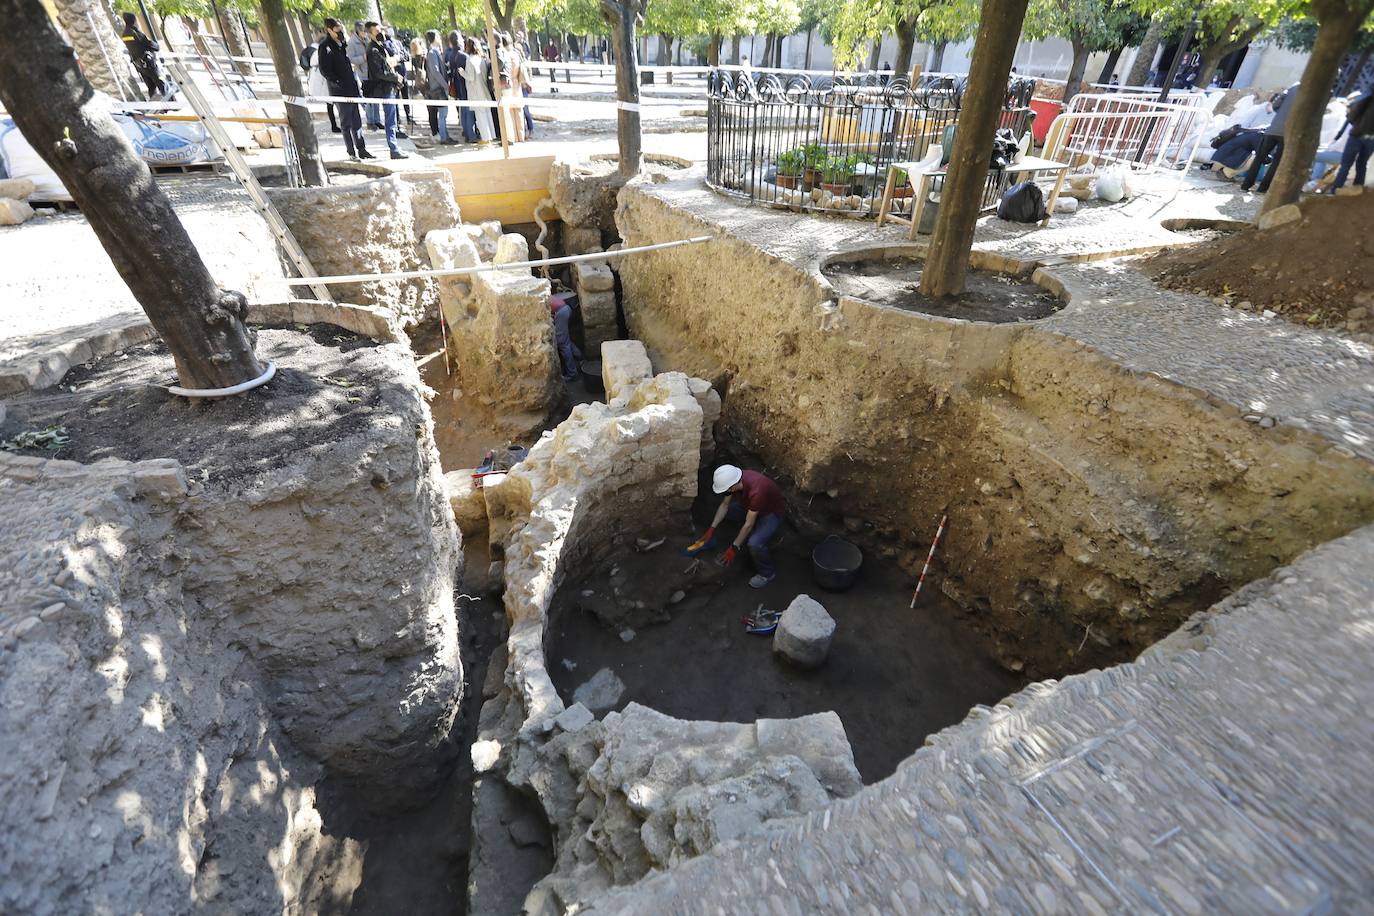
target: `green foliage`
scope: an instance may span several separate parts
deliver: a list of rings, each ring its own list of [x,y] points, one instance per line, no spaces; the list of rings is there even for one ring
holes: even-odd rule
[[[1140,41],[1148,25],[1148,18],[1123,0],[1031,0],[1022,34],[1031,41],[1053,36],[1066,37],[1074,46],[1091,51],[1104,51],[1127,47]]]
[[[1301,52],[1310,52],[1314,47],[1318,26],[1317,21],[1308,15],[1284,18],[1266,37],[1271,41],[1286,49]],[[1358,33],[1350,51],[1361,53],[1374,47],[1374,16]]]
[[[828,22],[837,66],[847,68],[859,64],[863,58],[862,47],[865,43],[880,39],[883,34],[894,31],[898,22],[913,22],[917,39],[929,42],[961,41],[972,36],[977,27],[980,10],[979,0],[840,0]]]
[[[856,168],[860,160],[859,156],[853,154],[844,156],[832,156],[825,160],[821,167],[822,179],[823,183],[832,184],[838,184],[850,181],[854,176]]]
[[[809,143],[800,148],[803,154],[806,168],[819,168],[828,159],[828,149],[823,145],[819,143]]]
[[[776,171],[778,175],[787,176],[798,176],[802,174],[806,161],[806,156],[803,149],[799,148],[781,153],[776,157]]]

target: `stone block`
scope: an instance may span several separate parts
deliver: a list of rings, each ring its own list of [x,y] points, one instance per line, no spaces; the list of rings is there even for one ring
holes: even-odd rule
[[[32,180],[25,178],[0,179],[0,198],[6,198],[18,200],[24,200],[34,193],[35,186]]]
[[[612,340],[601,343],[602,377],[607,399],[612,400],[628,389],[634,387],[652,376],[652,366],[642,343],[636,340]]]
[[[620,678],[610,668],[604,668],[595,673],[592,677],[574,690],[573,697],[575,703],[593,711],[605,711],[614,707],[620,700],[626,688]]]
[[[1258,228],[1263,231],[1275,228],[1302,219],[1302,212],[1298,204],[1286,204],[1275,209],[1261,214],[1257,222]]]
[[[568,732],[578,731],[595,721],[595,716],[584,704],[578,703],[566,709],[554,719],[555,724],[560,728]]]
[[[820,666],[826,658],[835,629],[835,622],[821,605],[807,595],[798,595],[784,612],[774,635],[773,650],[799,667],[812,668]]]
[[[522,262],[530,260],[528,241],[519,234],[510,233],[501,235],[497,242],[495,254],[493,259],[494,263],[506,264]]]
[[[577,262],[574,266],[575,282],[580,294],[614,290],[614,276],[605,260]]]
[[[584,254],[601,249],[602,238],[600,229],[594,228],[582,228],[565,223],[562,230],[563,250],[566,255]]]
[[[33,217],[33,209],[25,201],[9,198],[0,198],[0,225],[18,225]]]
[[[477,486],[472,477],[473,469],[464,469],[443,474],[450,505],[459,528],[465,538],[475,535],[487,527],[487,509],[483,489]]]
[[[585,348],[590,351],[599,348],[603,342],[616,339],[618,332],[616,317],[616,300],[613,292],[597,292],[579,296],[583,322]]]

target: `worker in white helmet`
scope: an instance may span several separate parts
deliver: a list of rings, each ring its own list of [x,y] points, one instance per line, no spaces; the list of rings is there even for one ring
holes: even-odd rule
[[[743,471],[736,466],[727,464],[718,468],[713,474],[713,491],[724,496],[710,526],[702,536],[687,549],[688,555],[697,555],[713,544],[716,528],[726,519],[742,522],[737,536],[716,562],[728,568],[735,560],[741,545],[747,542],[756,573],[749,581],[750,587],[761,588],[772,582],[776,574],[768,546],[779,530],[785,510],[783,496],[776,483],[763,474],[753,471]]]

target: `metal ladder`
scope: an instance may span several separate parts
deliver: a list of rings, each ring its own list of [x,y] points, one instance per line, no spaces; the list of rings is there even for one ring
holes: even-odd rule
[[[256,210],[263,218],[301,277],[307,279],[319,276],[287,225],[255,177],[251,169],[227,134],[207,101],[180,61],[169,61],[168,66],[188,103],[204,125],[209,135],[224,155],[234,177],[245,189]],[[327,286],[311,283],[310,288],[319,301],[334,302]]]

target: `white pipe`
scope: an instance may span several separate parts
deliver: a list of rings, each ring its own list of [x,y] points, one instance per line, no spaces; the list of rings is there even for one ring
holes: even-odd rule
[[[269,362],[265,371],[259,377],[228,387],[213,389],[190,389],[177,386],[168,386],[167,391],[173,395],[196,399],[222,398],[243,393],[265,384],[274,377],[276,370],[275,363]]]
[[[363,282],[385,279],[415,279],[429,277],[463,276],[481,272],[526,269],[588,261],[615,259],[629,254],[674,248],[713,240],[714,236],[699,236],[682,240],[587,254],[507,263],[487,263],[469,267],[390,272],[303,278],[287,278],[283,281],[289,286],[308,286]]]

